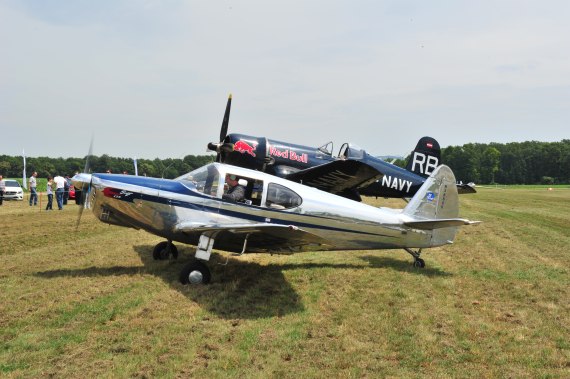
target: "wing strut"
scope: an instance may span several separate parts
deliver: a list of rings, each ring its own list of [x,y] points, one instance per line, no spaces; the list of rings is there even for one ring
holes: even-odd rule
[[[239,253],[233,254],[236,256],[240,256],[244,254],[247,247],[247,245],[248,239],[251,233],[247,233],[245,238],[244,241],[243,247],[241,253]]]
[[[247,246],[248,239],[251,233],[247,233],[246,237],[245,238],[243,247],[241,253],[234,253],[233,256],[240,256],[244,254],[246,250]],[[229,260],[229,256],[227,256],[225,263],[219,263],[220,265],[225,266],[228,264]]]

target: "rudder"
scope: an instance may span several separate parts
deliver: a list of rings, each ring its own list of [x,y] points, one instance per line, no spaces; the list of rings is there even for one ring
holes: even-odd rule
[[[423,177],[428,177],[441,162],[441,152],[439,143],[434,138],[426,136],[421,138],[412,152],[406,166],[406,170],[413,172]]]
[[[448,166],[442,165],[437,167],[403,210],[403,214],[412,218],[405,224],[414,228],[429,230],[431,234],[431,246],[437,246],[452,242],[455,236],[458,225],[466,224],[467,220],[459,219],[459,202],[457,188],[455,182],[455,177],[451,169]]]
[[[455,182],[455,177],[451,169],[445,165],[441,165],[435,169],[431,176],[426,181],[403,210],[404,214],[420,219],[446,219],[458,217],[459,211],[458,198],[458,194]]]

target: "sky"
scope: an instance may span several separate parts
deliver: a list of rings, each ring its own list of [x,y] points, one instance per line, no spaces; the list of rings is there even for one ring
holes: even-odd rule
[[[93,135],[95,155],[164,159],[206,154],[207,142],[217,142],[228,94],[233,94],[229,131],[317,147],[333,140],[335,155],[343,142],[352,142],[374,155],[407,155],[423,135],[436,138],[442,147],[470,143],[538,141],[557,141],[570,138],[570,2],[566,0],[434,1],[379,0],[349,1],[174,0],[0,0],[0,154],[59,157],[84,157]]]

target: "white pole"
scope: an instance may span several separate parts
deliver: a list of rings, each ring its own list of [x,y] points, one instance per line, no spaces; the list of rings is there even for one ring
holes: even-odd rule
[[[135,176],[138,176],[137,158],[135,157],[133,158],[134,164]]]
[[[26,166],[26,161],[25,152],[23,148],[23,181],[22,185],[24,189],[27,189],[27,183]]]

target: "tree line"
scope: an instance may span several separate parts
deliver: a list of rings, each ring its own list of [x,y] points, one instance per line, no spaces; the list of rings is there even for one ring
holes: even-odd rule
[[[543,142],[533,141],[501,144],[497,143],[482,144],[471,143],[460,146],[450,146],[442,149],[442,159],[454,172],[457,179],[466,182],[473,182],[483,184],[570,184],[570,139],[565,139],[559,142]]]
[[[442,161],[453,169],[457,179],[466,183],[471,182],[482,184],[565,184],[570,183],[570,139],[565,139],[559,142],[544,142],[532,141],[506,144],[494,143],[485,144],[471,143],[460,146],[450,146],[442,149]],[[188,155],[181,159],[138,159],[138,174],[172,179],[215,160],[215,155]],[[39,177],[53,176],[57,174],[71,176],[75,173],[84,171],[86,158],[60,158],[38,157],[26,159],[27,176],[29,177],[33,171],[37,171]],[[90,172],[134,173],[133,159],[127,158],[120,158],[104,155],[89,157]],[[23,170],[23,160],[21,156],[0,155],[0,172],[4,177],[21,178]],[[400,160],[395,163],[403,168],[406,161]]]
[[[215,160],[215,155],[206,155],[200,156],[188,155],[181,159],[174,159],[170,158],[164,159],[155,158],[154,160],[144,159],[137,159],[138,174],[146,176],[172,179]],[[45,178],[56,174],[73,176],[76,172],[84,172],[86,165],[86,158],[74,158],[26,157],[26,167],[27,177],[31,176],[32,172],[36,171],[39,177]],[[89,156],[89,172],[106,172],[135,174],[134,163],[133,159],[113,157],[105,154],[101,156]],[[23,156],[14,156],[0,155],[0,172],[4,177],[21,178],[23,174]]]

